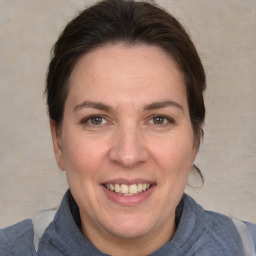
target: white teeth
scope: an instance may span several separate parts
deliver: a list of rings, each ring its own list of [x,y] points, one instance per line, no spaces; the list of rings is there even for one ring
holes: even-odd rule
[[[142,184],[138,184],[138,192],[142,192]]]
[[[113,191],[115,190],[115,186],[113,184],[109,184],[110,190]]]
[[[128,193],[129,189],[127,185],[123,184],[121,184],[121,193],[126,194]]]
[[[115,184],[114,186],[115,190],[115,192],[120,192],[121,190],[120,185],[119,184]]]
[[[141,184],[134,184],[130,185],[122,184],[106,184],[105,187],[112,191],[125,196],[130,196],[138,194],[144,191],[145,191],[150,188],[150,184],[143,184],[139,183]]]
[[[148,185],[144,184],[142,186],[142,190],[145,191],[147,186]]]
[[[138,189],[137,190],[137,186],[138,185],[134,184],[130,186],[129,187],[129,193],[132,194],[136,194]]]

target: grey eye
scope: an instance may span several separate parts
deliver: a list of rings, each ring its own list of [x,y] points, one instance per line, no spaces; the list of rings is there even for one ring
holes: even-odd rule
[[[92,123],[90,124],[97,125],[102,124],[103,120],[103,118],[101,117],[92,117],[88,120]]]
[[[160,116],[156,116],[155,118],[154,116],[152,120],[154,124],[163,124],[167,122],[165,121],[167,121],[165,117]]]

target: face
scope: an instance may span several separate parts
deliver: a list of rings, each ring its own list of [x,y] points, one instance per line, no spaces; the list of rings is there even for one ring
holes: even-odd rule
[[[71,75],[69,93],[65,103],[64,116],[60,134],[56,135],[54,123],[51,124],[55,154],[59,167],[66,172],[68,183],[74,198],[80,209],[82,224],[82,230],[89,236],[108,236],[124,238],[134,238],[160,234],[165,229],[174,228],[175,209],[181,198],[197,151],[190,119],[183,76],[175,61],[161,49],[155,46],[143,45],[128,46],[117,44],[99,48],[83,56],[76,65]]]

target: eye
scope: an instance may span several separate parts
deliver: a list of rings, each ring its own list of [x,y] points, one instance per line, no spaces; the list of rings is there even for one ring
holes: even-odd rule
[[[104,125],[108,123],[108,122],[104,117],[100,116],[92,116],[88,117],[82,120],[81,123],[86,124],[91,126],[95,126]]]
[[[106,120],[102,117],[95,116],[97,117],[92,117],[88,120],[91,124],[96,125],[102,124],[102,123]]]
[[[171,118],[164,116],[158,115],[160,116],[155,116],[150,119],[149,122],[150,124],[157,125],[165,125],[169,123],[173,123],[173,120]]]

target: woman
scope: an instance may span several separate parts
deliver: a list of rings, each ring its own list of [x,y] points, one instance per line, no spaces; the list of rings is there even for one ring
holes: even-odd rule
[[[105,0],[84,11],[68,24],[56,43],[48,72],[46,92],[55,157],[59,168],[66,172],[69,188],[53,220],[42,234],[36,254],[33,242],[34,230],[31,221],[25,221],[1,231],[0,236],[2,254],[7,255],[163,255],[245,255],[248,248],[240,236],[235,224],[230,218],[216,213],[204,211],[195,201],[184,193],[190,171],[194,169],[202,176],[200,170],[193,164],[199,147],[205,113],[203,94],[205,87],[205,74],[196,50],[188,35],[176,19],[159,8],[147,3],[117,0]],[[256,225],[249,223],[238,222],[247,230],[252,247],[252,238],[256,242]]]

